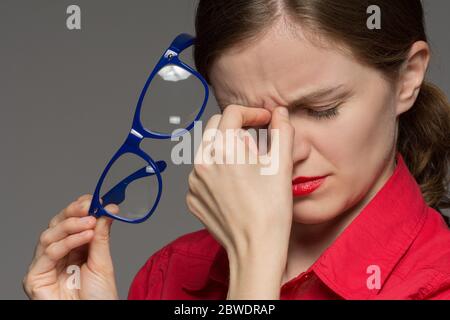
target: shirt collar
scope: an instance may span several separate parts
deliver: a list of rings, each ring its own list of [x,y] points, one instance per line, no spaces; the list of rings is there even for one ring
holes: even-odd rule
[[[393,174],[360,213],[338,237],[331,246],[327,248],[313,265],[312,269],[330,289],[344,298],[349,299],[367,299],[378,294],[395,266],[415,239],[424,223],[428,210],[418,185],[416,181],[408,169],[401,154],[397,152],[396,156],[397,164]],[[377,273],[380,277],[380,283],[374,289],[369,284]]]
[[[416,181],[408,169],[401,154],[397,152],[396,156],[397,164],[392,175],[383,186],[352,222],[322,254],[308,270],[308,273],[312,271],[333,291],[345,299],[367,299],[377,294],[390,274],[394,267],[414,240],[423,224],[427,213],[426,204]],[[229,272],[227,254],[224,248],[218,244],[210,249],[216,251],[215,257],[209,269],[208,275],[189,285],[189,291],[203,290],[211,280],[228,287]],[[370,289],[368,285],[368,279],[374,273],[379,271],[380,279],[380,287]]]

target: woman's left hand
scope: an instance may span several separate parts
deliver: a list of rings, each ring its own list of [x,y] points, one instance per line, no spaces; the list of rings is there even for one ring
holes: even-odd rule
[[[286,263],[288,246],[292,220],[293,199],[292,194],[292,154],[294,130],[289,121],[289,116],[286,108],[278,107],[272,113],[265,109],[231,105],[224,110],[223,115],[213,115],[205,128],[201,146],[196,154],[194,168],[189,177],[189,191],[186,197],[188,208],[205,226],[227,251],[230,267],[229,299],[278,299],[282,276]],[[265,154],[258,154],[255,142],[244,128],[269,125],[270,133],[270,150]],[[246,159],[245,163],[228,163],[227,158],[233,151],[236,159],[237,152],[244,152]],[[216,129],[218,133],[212,143],[208,137],[209,129]],[[236,134],[232,140],[226,133],[227,128],[237,133],[244,133],[245,138]],[[264,174],[264,164],[270,163],[272,173]],[[249,163],[248,159],[251,153],[256,158],[257,162]],[[210,155],[213,147],[215,155]],[[236,148],[243,145],[243,149]]]

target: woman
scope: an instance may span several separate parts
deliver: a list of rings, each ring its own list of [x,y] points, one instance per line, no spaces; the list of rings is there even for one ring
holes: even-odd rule
[[[424,80],[431,53],[424,30],[422,6],[420,0],[372,1],[292,0],[200,1],[197,9],[195,55],[197,70],[209,81],[221,108],[221,114],[211,117],[206,127],[220,130],[269,127],[279,132],[279,143],[270,146],[279,152],[278,174],[260,175],[261,164],[224,165],[202,162],[196,163],[189,177],[188,208],[207,228],[180,237],[154,254],[136,275],[128,294],[131,299],[450,299],[450,232],[438,209],[450,206],[447,194],[450,141],[450,107],[444,93]],[[87,194],[71,204],[52,220],[48,229],[42,234],[34,259],[24,280],[24,288],[30,298],[118,298],[109,248],[109,219],[86,217],[91,197]],[[70,290],[65,287],[66,275],[63,269],[70,264],[81,265],[81,290]],[[368,28],[368,6],[376,4],[381,10],[381,28]],[[221,151],[230,152],[223,145]]]

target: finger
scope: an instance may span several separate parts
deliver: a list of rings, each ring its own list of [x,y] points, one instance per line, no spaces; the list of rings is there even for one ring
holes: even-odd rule
[[[57,215],[53,217],[49,224],[49,229],[53,228],[66,219],[70,217],[81,217],[88,216],[88,211],[92,199],[92,195],[87,194],[80,197],[76,201],[72,202],[69,206],[64,209]],[[35,251],[36,252],[35,256],[40,256],[45,249],[46,248],[42,246],[41,241],[39,241]]]
[[[257,154],[262,155],[267,153],[270,148],[270,134],[269,136],[270,128],[270,122],[269,124],[261,126],[257,126],[249,128],[246,132],[247,133],[251,136],[253,140],[250,140],[251,144],[250,143],[250,147],[251,151],[256,149]]]
[[[222,115],[216,114],[210,118],[210,119],[205,127],[202,139],[202,144],[206,144],[211,141],[213,141],[218,129],[218,127],[222,117]]]
[[[86,230],[77,234],[73,234],[59,241],[52,244],[45,249],[43,254],[33,263],[29,274],[39,274],[48,272],[55,268],[58,262],[68,254],[74,249],[83,245],[89,242],[93,238],[94,234],[94,230]]]
[[[92,200],[93,196],[92,194],[85,194],[81,196],[76,200],[81,202],[87,200]]]
[[[50,221],[49,226],[50,228],[55,226],[62,221],[70,217],[79,217],[86,216],[88,215],[88,211],[92,198],[92,196],[89,197],[87,196],[79,200],[75,201],[70,204],[57,215]]]
[[[105,216],[101,216],[103,217],[98,218],[94,232],[94,236],[89,246],[88,263],[91,267],[97,269],[101,269],[107,267],[112,267],[112,262],[110,252],[110,236],[111,226],[114,220]],[[114,204],[110,204],[105,207],[105,209],[112,214],[119,214],[119,207]]]
[[[215,155],[219,162],[221,157],[225,164],[257,164],[256,157],[258,154],[257,149],[253,139],[249,131],[241,128],[238,129],[226,130],[226,134],[224,139],[216,139],[214,146],[216,151]]]
[[[293,141],[294,139],[295,129],[290,123],[288,110],[284,107],[277,107],[274,111],[272,115],[271,123],[270,124],[271,128],[270,137],[270,150],[268,154],[269,158],[274,156],[276,151],[279,159],[280,159],[280,163],[284,163],[288,165],[292,163]]]
[[[238,105],[229,105],[224,111],[218,128],[219,132],[222,136],[222,139],[216,139],[216,143],[214,147],[219,154],[218,157],[220,161],[221,155],[227,159],[225,161],[231,160],[233,164],[235,162],[234,158],[243,159],[247,159],[250,153],[257,154],[255,151],[251,151],[253,146],[253,141],[248,139],[249,136],[238,132],[245,127],[254,127],[263,126],[269,123],[271,118],[271,114],[268,110],[261,108],[246,107]],[[235,146],[236,136],[237,138],[238,147],[237,151]],[[243,140],[240,140],[239,135],[241,138],[248,137]],[[242,141],[247,143],[241,144]],[[233,142],[229,140],[233,138]],[[239,163],[241,160],[237,160]]]
[[[223,113],[221,120],[219,124],[218,128],[224,135],[226,129],[239,129],[243,127],[252,126],[258,126],[268,124],[271,118],[271,113],[267,110],[263,108],[248,107],[237,105],[231,105],[226,107]]]
[[[249,130],[243,130],[242,128],[241,132],[240,137],[244,143],[245,149],[247,153],[250,152],[255,155],[259,155],[258,145],[257,147],[258,136],[258,132],[255,130],[247,131]]]
[[[80,218],[76,217],[72,217],[62,221],[54,227],[48,229],[41,234],[40,241],[41,248],[44,249],[53,243],[61,240],[72,234],[79,233],[86,230],[91,229],[95,226],[96,220],[93,216],[88,216]]]
[[[219,123],[222,116],[219,114],[214,114],[210,119],[205,127],[203,132],[202,141],[197,151],[194,159],[194,163],[212,163],[211,151],[216,134]]]
[[[207,129],[217,128],[221,118],[222,118],[222,115],[220,114],[215,114],[211,116],[205,127],[204,131],[209,130]]]

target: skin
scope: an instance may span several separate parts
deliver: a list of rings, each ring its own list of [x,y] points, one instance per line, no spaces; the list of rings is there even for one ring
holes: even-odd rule
[[[279,170],[276,175],[261,176],[258,164],[221,165],[197,160],[203,158],[200,152],[196,156],[196,163],[189,177],[189,191],[185,199],[190,210],[226,249],[230,263],[230,284],[227,299],[279,299],[281,285],[307,269],[357,215],[382,186],[393,172],[398,116],[410,108],[416,99],[428,65],[429,49],[425,42],[417,42],[413,45],[397,83],[391,86],[376,70],[362,65],[354,58],[339,51],[316,46],[303,36],[300,26],[296,26],[296,36],[288,32],[285,24],[279,21],[265,35],[244,48],[235,48],[222,55],[211,68],[211,79],[215,95],[222,107],[226,107],[221,114],[213,116],[206,125],[205,130],[213,128],[220,130],[267,126],[280,131],[279,144],[273,143],[271,152],[278,150],[280,159]],[[109,243],[111,219],[87,217],[92,195],[84,195],[70,204],[51,220],[47,229],[41,235],[31,264],[23,281],[24,290],[31,299],[118,299]],[[332,96],[320,96],[302,107],[285,109],[294,99],[311,91],[339,84],[343,85],[353,93],[338,101]],[[322,186],[312,194],[299,198],[292,198],[291,179],[297,176],[313,176],[330,174]],[[65,284],[68,277],[66,267],[74,263],[81,267],[81,290],[68,289]],[[328,119],[314,119],[306,109],[324,110],[336,102],[341,102],[338,116]],[[251,140],[243,140],[252,153]],[[118,207],[109,206],[108,211],[117,212]],[[229,153],[226,143],[222,150]],[[280,110],[290,111],[284,116]],[[204,139],[204,146],[211,145]]]
[[[23,280],[23,287],[25,292],[30,299],[45,300],[57,300],[118,299],[117,291],[109,243],[112,220],[104,217],[97,219],[87,214],[90,206],[92,195],[87,194],[80,197],[67,206],[50,221],[49,226],[40,236],[33,259]],[[70,276],[66,271],[69,265],[75,265],[80,267],[80,290],[67,287],[67,281]],[[118,207],[114,205],[104,207],[112,213],[118,213]]]
[[[352,55],[329,46],[310,41],[300,26],[295,26],[295,34],[281,19],[268,32],[244,47],[237,46],[223,53],[213,64],[210,74],[214,92],[223,114],[212,118],[206,127],[219,129],[267,126],[280,129],[280,170],[276,176],[262,176],[250,165],[197,164],[190,176],[190,191],[186,198],[189,208],[227,250],[230,263],[230,276],[229,299],[279,299],[280,286],[307,269],[351,222],[391,176],[394,170],[399,115],[412,107],[416,99],[428,65],[429,49],[425,42],[416,42],[411,48],[408,58],[396,83],[388,82],[380,72],[361,63]],[[309,195],[292,198],[291,181],[298,176],[318,176],[329,175],[321,187]],[[320,95],[299,105],[292,106],[292,102],[317,90],[339,86],[328,95]],[[310,112],[330,109],[338,104],[338,116],[319,119],[313,117]],[[289,110],[289,118],[282,118],[276,111],[285,107]]]

